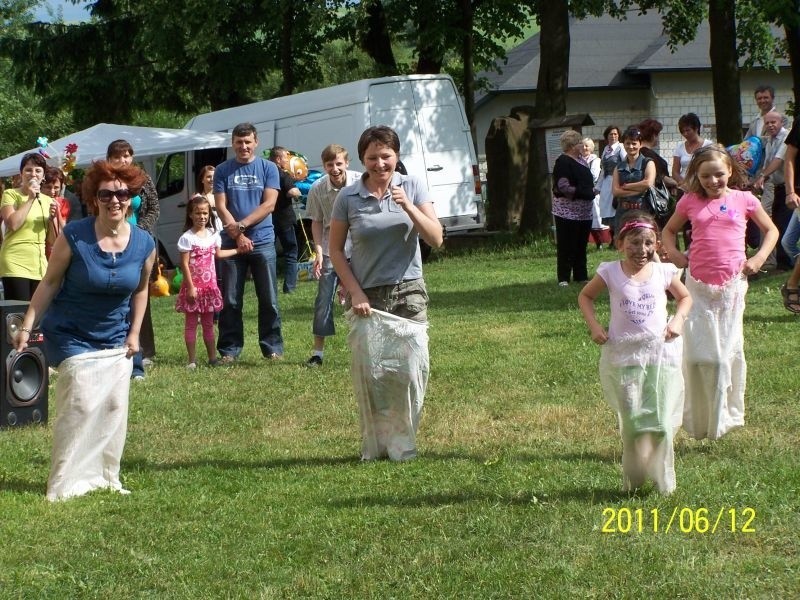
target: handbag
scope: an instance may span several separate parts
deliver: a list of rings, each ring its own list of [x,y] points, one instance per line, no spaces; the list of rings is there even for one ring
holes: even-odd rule
[[[670,205],[671,197],[670,193],[665,185],[663,181],[658,184],[650,187],[642,196],[642,208],[651,214],[657,219],[667,219],[670,215]]]

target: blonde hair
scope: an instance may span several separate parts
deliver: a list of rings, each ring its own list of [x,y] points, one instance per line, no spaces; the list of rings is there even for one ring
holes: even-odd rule
[[[697,173],[701,165],[712,160],[720,160],[725,163],[731,173],[728,182],[728,188],[740,188],[746,186],[748,180],[747,175],[743,168],[740,164],[733,160],[727,150],[721,144],[711,144],[695,151],[688,167],[685,179],[685,184],[687,191],[693,192],[706,197],[705,191],[697,176]]]
[[[590,154],[594,151],[595,147],[595,145],[593,139],[589,137],[586,137],[581,140],[588,150]]]
[[[582,140],[580,133],[574,130],[568,130],[561,134],[560,139],[560,144],[563,152],[567,152],[574,147],[579,144]]]

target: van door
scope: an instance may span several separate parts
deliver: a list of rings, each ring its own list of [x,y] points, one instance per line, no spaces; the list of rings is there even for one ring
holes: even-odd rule
[[[426,180],[440,220],[449,231],[482,227],[478,222],[478,202],[482,198],[476,193],[474,171],[477,166],[470,130],[461,104],[452,81],[448,78],[410,80],[372,86],[370,96],[373,103],[373,124],[383,123],[394,127],[401,139],[401,158],[410,173]],[[386,99],[391,94],[394,99]]]
[[[189,197],[197,191],[197,175],[204,165],[216,166],[226,159],[226,148],[212,148],[186,153],[175,153],[166,157],[160,170],[156,185],[159,198],[160,213],[157,228],[157,236],[159,244],[159,254],[168,266],[176,266],[179,260],[176,244],[180,236],[185,231],[186,207]],[[192,161],[188,165],[187,160]]]

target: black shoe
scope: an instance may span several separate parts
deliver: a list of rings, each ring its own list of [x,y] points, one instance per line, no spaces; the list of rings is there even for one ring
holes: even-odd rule
[[[323,358],[317,355],[313,355],[313,356],[305,362],[306,366],[312,368],[322,366],[323,362]]]

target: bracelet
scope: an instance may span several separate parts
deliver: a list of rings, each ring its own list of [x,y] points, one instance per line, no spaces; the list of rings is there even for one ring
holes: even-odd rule
[[[20,331],[28,333],[30,336],[31,332],[31,329],[24,327],[20,327],[19,329]]]

